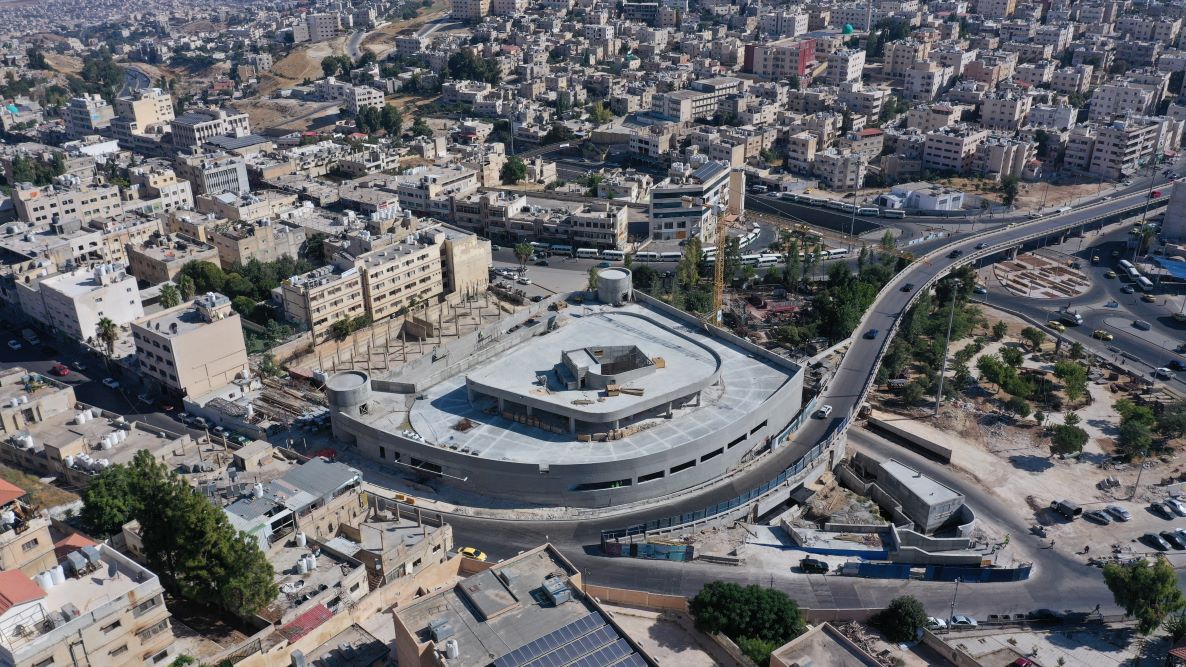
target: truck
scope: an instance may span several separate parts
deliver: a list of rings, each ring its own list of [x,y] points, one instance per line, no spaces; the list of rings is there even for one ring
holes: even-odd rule
[[[1074,502],[1067,500],[1058,500],[1051,502],[1050,507],[1052,511],[1056,512],[1069,520],[1073,520],[1083,513],[1082,508]]]
[[[26,328],[22,330],[22,336],[26,342],[33,346],[40,345],[41,341],[35,332],[32,329]]]
[[[1064,309],[1059,312],[1059,319],[1067,325],[1076,326],[1083,324],[1083,317],[1078,312],[1073,310]]]

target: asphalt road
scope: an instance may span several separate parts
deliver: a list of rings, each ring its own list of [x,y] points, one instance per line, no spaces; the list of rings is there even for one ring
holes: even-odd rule
[[[361,56],[360,44],[367,34],[367,30],[357,30],[352,32],[346,43],[345,48],[346,54],[353,60],[357,61]]]

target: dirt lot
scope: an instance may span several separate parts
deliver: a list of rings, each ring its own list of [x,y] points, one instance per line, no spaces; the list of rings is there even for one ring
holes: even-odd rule
[[[368,50],[381,57],[385,55],[394,48],[394,40],[395,36],[407,30],[418,28],[428,22],[445,17],[448,13],[448,3],[444,0],[434,0],[433,4],[417,17],[412,19],[394,21],[368,34],[361,43],[361,48]]]
[[[337,114],[338,105],[330,103],[322,103],[277,99],[258,99],[254,100],[235,102],[235,108],[249,115],[252,127],[261,129],[282,127],[290,130],[299,131],[307,131],[313,122],[326,116]]]
[[[260,76],[259,89],[261,95],[266,95],[279,88],[296,85],[307,79],[317,79],[322,77],[321,61],[326,57],[332,55],[343,54],[346,36],[341,37],[296,48],[281,60],[275,63],[271,73]]]
[[[75,494],[53,486],[44,482],[32,475],[0,464],[0,478],[17,486],[29,493],[29,502],[47,509],[75,502],[80,498]]]

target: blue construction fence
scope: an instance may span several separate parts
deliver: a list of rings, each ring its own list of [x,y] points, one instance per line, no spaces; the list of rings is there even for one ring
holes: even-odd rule
[[[694,548],[690,545],[677,545],[644,543],[630,543],[610,542],[602,545],[606,555],[613,556],[685,562],[694,560]]]
[[[609,541],[636,535],[644,534],[649,531],[675,527],[713,517],[745,505],[784,483],[810,467],[828,448],[836,436],[833,435],[810,450],[797,462],[783,471],[776,477],[736,497],[700,510],[657,519],[623,528],[601,531],[601,539],[603,550]],[[845,419],[834,432],[834,434],[843,432],[849,420]]]
[[[1029,578],[1032,568],[1032,563],[1010,568],[939,565],[918,566],[906,563],[870,562],[862,562],[857,567],[857,576],[864,578],[889,579],[910,579],[917,568],[924,568],[921,573],[921,579],[927,581],[954,581],[958,578],[963,583],[995,583],[1024,581]]]

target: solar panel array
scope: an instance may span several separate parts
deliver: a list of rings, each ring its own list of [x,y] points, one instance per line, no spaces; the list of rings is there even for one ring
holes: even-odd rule
[[[646,663],[633,650],[628,642],[619,637],[615,629],[607,625],[603,617],[595,611],[496,660],[490,667],[646,667]]]

